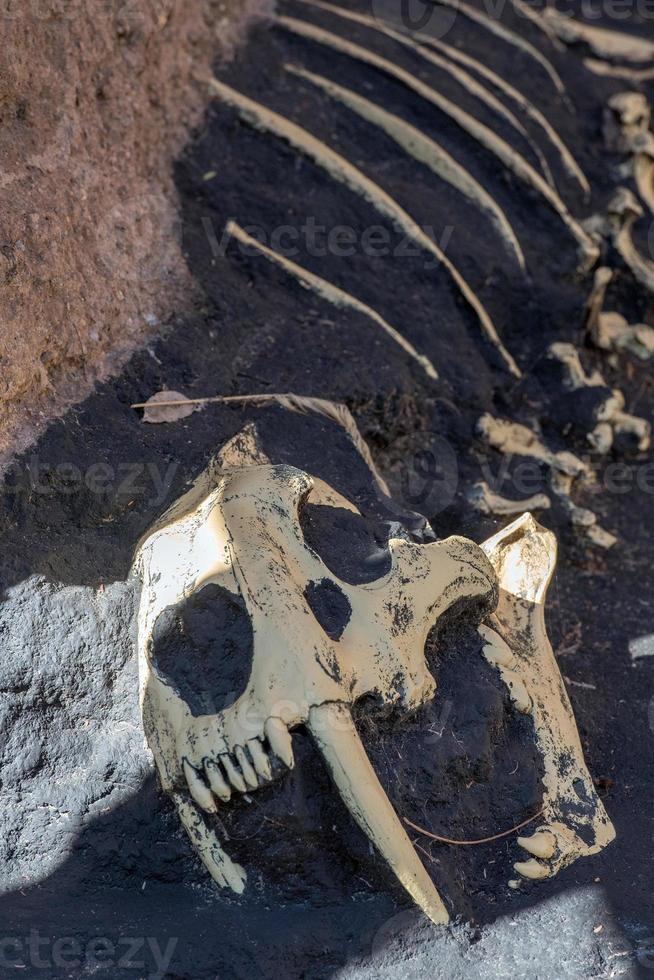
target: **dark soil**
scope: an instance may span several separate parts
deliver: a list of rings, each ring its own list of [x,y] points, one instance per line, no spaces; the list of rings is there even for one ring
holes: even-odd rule
[[[581,341],[582,313],[590,282],[574,275],[574,251],[562,225],[434,112],[425,113],[415,98],[377,73],[275,31],[260,30],[224,78],[228,83],[283,112],[349,156],[426,224],[454,227],[447,251],[484,300],[526,376],[520,384],[504,375],[442,270],[426,268],[423,254],[345,257],[304,247],[292,258],[368,302],[433,360],[442,379],[435,383],[363,317],[330,307],[263,259],[220,242],[226,218],[260,227],[267,240],[279,226],[348,225],[358,232],[384,223],[373,209],[282,144],[239,123],[232,112],[217,106],[177,167],[187,261],[205,296],[204,308],[173,327],[152,349],[135,355],[121,376],[49,428],[35,449],[12,467],[0,500],[2,614],[0,632],[6,642],[3,846],[9,884],[0,900],[6,934],[23,944],[8,954],[26,976],[139,976],[157,973],[149,938],[176,940],[166,977],[233,977],[606,977],[647,970],[654,933],[651,861],[654,804],[652,708],[654,659],[631,659],[629,641],[654,633],[650,567],[654,532],[651,461],[609,457],[598,469],[598,491],[580,498],[620,540],[612,551],[595,550],[573,532],[558,505],[540,517],[560,538],[560,565],[548,598],[549,632],[574,705],[588,766],[617,830],[617,839],[604,854],[579,862],[552,881],[510,890],[515,839],[460,849],[418,840],[446,904],[467,923],[445,934],[422,925],[339,801],[307,735],[294,735],[296,766],[291,775],[220,812],[232,855],[247,866],[251,883],[242,899],[216,890],[190,849],[171,806],[158,789],[139,737],[136,670],[131,651],[134,587],[125,584],[137,540],[246,421],[254,418],[265,451],[320,476],[356,503],[369,521],[365,533],[350,528],[349,573],[373,554],[376,571],[386,559],[378,521],[399,520],[415,534],[424,513],[438,534],[465,533],[479,542],[502,525],[475,513],[466,502],[466,487],[501,471],[502,458],[484,450],[475,437],[475,421],[484,410],[541,425],[549,444],[585,452],[583,439],[554,408],[561,391],[537,369],[553,340]],[[361,704],[356,723],[396,809],[417,823],[458,839],[484,837],[512,827],[538,809],[541,776],[525,718],[515,718],[495,672],[479,658],[474,632],[463,620],[431,639],[428,651],[440,684],[435,701],[407,720]],[[386,140],[281,69],[284,60],[297,60],[375,98],[444,141],[502,200],[524,246],[531,278],[524,282],[459,200]],[[548,90],[540,73],[498,43],[458,25],[454,32],[546,110],[586,170],[595,194],[587,207],[565,186],[575,214],[599,210],[615,185],[601,142],[601,105],[621,84],[588,77],[577,52],[552,53],[577,109],[574,117]],[[162,388],[200,395],[290,391],[343,401],[349,406],[398,504],[381,503],[367,470],[340,429],[312,416],[212,405],[180,422],[147,426],[130,406]],[[582,356],[625,392],[629,411],[653,419],[651,368],[623,357],[611,365],[589,349]],[[37,968],[26,952],[31,929],[49,941],[71,936],[84,953],[75,964]],[[654,320],[650,301],[621,268],[607,305],[634,320]],[[141,936],[140,966],[116,968],[117,954],[88,966],[91,938],[109,937],[116,947]],[[345,34],[416,69],[414,58],[349,25]],[[526,495],[513,459],[498,489],[508,497]],[[327,547],[330,528],[314,512],[304,527]],[[63,836],[48,807],[79,816]],[[62,769],[81,774],[66,792],[56,789]],[[310,19],[335,29],[337,19],[313,10]],[[90,609],[104,622],[104,631],[85,626]],[[133,733],[127,755],[117,734],[127,726]],[[24,751],[40,738],[44,748],[34,761]],[[545,474],[537,470],[529,494],[545,487]],[[422,63],[424,79],[448,84]],[[107,753],[100,777],[96,759],[100,743]],[[329,567],[343,558],[333,546]]]

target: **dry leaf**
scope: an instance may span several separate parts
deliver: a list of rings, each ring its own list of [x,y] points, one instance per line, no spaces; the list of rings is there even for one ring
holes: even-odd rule
[[[184,395],[175,391],[165,390],[157,393],[148,399],[144,407],[143,421],[149,423],[163,423],[174,422],[189,416],[201,406],[193,403]]]

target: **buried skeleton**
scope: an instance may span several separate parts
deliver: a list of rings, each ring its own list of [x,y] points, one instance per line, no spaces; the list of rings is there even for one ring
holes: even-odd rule
[[[525,514],[481,546],[459,535],[440,541],[389,523],[382,565],[369,568],[364,580],[335,574],[312,538],[305,515],[308,508],[337,512],[364,521],[359,508],[331,487],[292,465],[273,465],[258,454],[222,465],[214,463],[146,536],[138,548],[133,571],[143,584],[138,623],[139,666],[143,723],[164,789],[171,794],[181,821],[209,873],[219,885],[243,893],[249,873],[222,848],[219,807],[284,777],[295,765],[293,730],[308,730],[347,809],[417,905],[438,925],[450,920],[447,907],[406,832],[412,822],[399,819],[369,759],[355,721],[360,704],[370,700],[398,715],[398,723],[434,698],[438,682],[424,656],[430,631],[455,607],[478,630],[483,658],[498,671],[515,713],[532,719],[532,738],[543,761],[542,806],[533,825],[517,840],[514,869],[523,880],[547,878],[580,857],[598,852],[615,836],[586,767],[572,712],[544,627],[544,601],[556,560],[556,539]],[[225,691],[234,690],[233,662],[240,664],[236,695],[216,704],[222,671]],[[190,663],[188,644],[204,646],[198,680],[203,694],[197,698],[197,660]],[[176,645],[181,634],[187,646]],[[202,627],[201,614],[211,619]]]

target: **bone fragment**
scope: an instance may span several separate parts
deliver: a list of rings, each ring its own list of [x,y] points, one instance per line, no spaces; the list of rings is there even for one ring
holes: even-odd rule
[[[569,149],[560,136],[540,110],[521,92],[482,62],[478,61],[459,49],[438,39],[426,35],[420,37],[421,43],[435,48],[453,60],[465,65],[480,74],[515,103],[525,114],[543,130],[560,155],[562,164],[568,175],[577,181],[586,197],[590,197],[590,186],[587,178]],[[549,183],[554,184],[548,167],[539,149],[530,141],[531,145],[539,159]]]
[[[379,327],[414,360],[418,363],[428,378],[434,380],[438,379],[438,374],[431,360],[426,356],[418,352],[412,344],[373,309],[349,293],[306,269],[265,245],[250,235],[234,221],[230,220],[226,226],[226,232],[249,248],[254,248],[263,256],[297,279],[305,289],[310,290],[340,309],[352,309],[370,319]]]
[[[623,66],[615,66],[596,59],[588,58],[584,60],[584,66],[590,71],[597,75],[617,78],[632,82],[636,84],[654,79],[654,67],[648,68],[636,69]]]
[[[395,63],[323,29],[297,19],[279,16],[275,19],[277,24],[292,33],[308,38],[374,67],[378,70],[396,79],[435,106],[500,160],[507,168],[528,185],[537,190],[561,219],[577,242],[581,253],[581,266],[584,270],[592,267],[600,253],[597,246],[572,215],[558,194],[526,160],[504,140],[489,128],[447,98]]]
[[[505,214],[493,198],[446,150],[415,127],[358,94],[323,77],[293,65],[286,65],[286,70],[312,83],[365,119],[381,129],[410,155],[458,190],[484,212],[494,226],[509,253],[522,270],[525,266],[524,256],[516,236]]]
[[[621,314],[614,312],[603,312],[599,314],[594,330],[590,333],[594,345],[603,350],[616,352],[627,351],[642,360],[649,360],[654,354],[654,328],[645,324],[630,325]]]
[[[343,183],[375,207],[443,265],[468,304],[476,314],[483,331],[502,359],[508,371],[520,378],[521,373],[516,363],[504,346],[488,313],[456,268],[433,240],[395,200],[342,156],[302,128],[244,95],[212,78],[211,85],[214,93],[226,103],[236,109],[241,117],[255,128],[272,133],[312,159],[335,179]]]
[[[392,807],[369,761],[346,705],[334,703],[312,707],[309,716],[309,728],[343,800],[355,820],[384,858],[415,902],[435,924],[446,924],[449,920],[448,913],[434,885],[417,855],[400,821]]]
[[[616,250],[635,277],[647,290],[654,293],[654,263],[643,256],[638,250],[632,239],[632,229],[636,220],[644,215],[643,209],[632,192],[627,187],[620,187],[609,203],[606,215],[596,215],[584,222],[586,229],[596,238],[603,238],[611,242]]]
[[[417,43],[405,33],[394,30],[391,24],[361,13],[327,4],[320,4],[321,8],[342,18],[361,25],[377,33],[382,33],[408,48],[416,54],[450,75],[472,95],[482,101],[493,111],[504,118],[528,143],[537,157],[548,182],[554,187],[552,176],[546,161],[540,149],[514,114],[486,88],[479,84],[469,72],[458,66],[478,67],[479,63],[470,58],[471,64],[466,63],[465,58],[451,56],[452,49],[442,48],[438,43],[430,44],[431,39],[418,36],[421,43]],[[439,52],[446,57],[434,54],[434,50]],[[478,72],[483,75],[483,71]]]
[[[561,13],[550,6],[542,10],[542,17],[549,26],[564,43],[571,44],[582,42],[589,46],[595,56],[610,61],[622,61],[632,63],[646,63],[654,61],[654,43],[650,41],[622,32],[610,30],[574,20],[566,14]]]
[[[207,760],[205,763],[205,770],[212,792],[223,802],[228,802],[231,797],[231,790],[223,775],[219,763],[214,760]]]
[[[476,509],[485,514],[501,516],[513,515],[535,510],[547,509],[552,505],[550,500],[545,493],[538,493],[528,498],[517,500],[507,498],[491,490],[486,481],[479,481],[470,488],[467,493],[468,500]]]

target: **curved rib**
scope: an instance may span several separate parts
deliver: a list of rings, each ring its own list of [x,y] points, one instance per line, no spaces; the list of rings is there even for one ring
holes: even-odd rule
[[[309,39],[369,65],[396,79],[437,107],[441,111],[452,119],[469,135],[473,136],[479,143],[500,159],[507,168],[523,181],[541,194],[559,216],[574,237],[583,253],[582,267],[592,266],[598,255],[597,246],[573,217],[560,197],[522,156],[488,127],[470,115],[444,96],[421,81],[409,72],[380,56],[323,29],[297,19],[280,16],[274,22],[289,32]]]
[[[425,49],[423,45],[395,30],[391,26],[369,16],[315,0],[303,0],[305,2],[389,37],[408,48],[440,69],[448,73],[470,94],[482,101],[493,111],[504,118],[526,141],[536,156],[548,182],[554,187],[554,182],[546,160],[540,149],[514,114],[504,104],[481,85],[466,71],[451,63],[458,60],[460,64],[466,63],[461,59],[452,58],[449,61]],[[435,43],[434,48],[441,50]]]
[[[406,338],[396,330],[373,309],[355,297],[335,285],[304,268],[266,246],[250,235],[234,221],[230,220],[226,226],[226,231],[246,246],[255,248],[263,256],[297,279],[303,287],[309,289],[335,306],[341,308],[350,308],[374,321],[398,345],[420,364],[426,375],[433,380],[438,378],[437,372],[429,358],[420,354]]]
[[[524,255],[511,225],[501,208],[483,186],[436,142],[405,121],[351,90],[341,86],[324,77],[295,66],[286,64],[286,70],[314,84],[357,114],[382,130],[409,154],[463,194],[485,212],[499,233],[507,249],[523,271],[525,267]]]
[[[342,156],[298,125],[215,79],[210,79],[212,90],[226,103],[236,109],[243,120],[255,128],[272,133],[306,155],[335,179],[344,184],[367,201],[399,227],[417,244],[436,258],[446,269],[466,301],[475,313],[486,336],[501,356],[506,367],[515,377],[521,377],[521,372],[513,358],[504,346],[489,315],[463,277],[438,246],[392,197]]]
[[[435,38],[421,37],[421,43],[437,48],[453,60],[456,60],[479,73],[515,102],[525,114],[541,127],[558,151],[564,168],[569,175],[578,182],[587,197],[591,194],[588,180],[570,151],[562,139],[540,110],[521,92],[487,66],[462,51]]]

